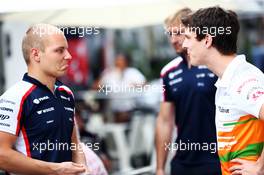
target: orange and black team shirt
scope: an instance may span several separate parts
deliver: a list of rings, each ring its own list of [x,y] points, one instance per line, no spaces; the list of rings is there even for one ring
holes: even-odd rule
[[[221,79],[219,78],[215,85],[217,88],[215,99],[216,107],[216,124],[217,130],[218,152],[221,163],[222,175],[231,175],[228,169],[233,165],[230,161],[236,158],[255,161],[259,158],[262,152],[264,140],[264,122],[259,119],[259,113],[264,101],[264,76],[262,72],[254,66],[246,62],[245,55],[238,55],[227,67]]]

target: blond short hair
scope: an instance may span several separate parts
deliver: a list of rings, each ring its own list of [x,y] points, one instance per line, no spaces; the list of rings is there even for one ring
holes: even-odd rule
[[[180,10],[166,18],[164,22],[167,27],[175,25],[179,25],[182,24],[181,19],[186,17],[190,14],[192,13],[191,9],[187,8],[184,8]]]
[[[63,33],[60,29],[55,26],[48,24],[44,24],[40,23],[42,24],[36,24],[31,26],[26,32],[25,36],[23,37],[22,44],[22,48],[23,56],[27,65],[30,61],[30,52],[32,48],[36,48],[44,52],[45,50],[45,42],[44,42],[47,35],[56,33],[60,34],[64,34]]]

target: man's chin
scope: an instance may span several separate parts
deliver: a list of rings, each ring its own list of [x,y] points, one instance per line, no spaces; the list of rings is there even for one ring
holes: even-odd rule
[[[177,54],[181,54],[184,53],[184,49],[180,48],[175,48],[175,50]]]
[[[193,66],[198,66],[200,64],[195,63],[197,62],[190,61],[190,64]]]
[[[193,66],[197,66],[196,62],[191,59],[193,58],[190,58],[190,64]]]
[[[58,78],[64,76],[66,74],[66,70],[64,71],[57,72],[56,78],[57,77]]]

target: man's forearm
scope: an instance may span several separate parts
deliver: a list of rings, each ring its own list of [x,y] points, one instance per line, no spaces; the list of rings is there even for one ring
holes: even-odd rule
[[[77,149],[72,150],[72,160],[73,162],[82,164],[86,166],[86,161],[84,153],[83,148],[85,145],[81,143],[80,138],[80,137],[77,124],[75,122],[75,125],[73,129],[72,138],[72,140],[71,138],[73,144],[75,144],[75,148]]]
[[[258,160],[257,163],[259,164],[260,172],[261,175],[264,175],[264,147],[261,154],[261,155]]]
[[[172,124],[168,124],[168,125],[162,122],[158,121],[160,119],[157,119],[156,134],[156,143],[157,165],[157,170],[164,170],[165,165],[168,153],[169,150],[166,148],[166,144],[169,144],[171,140],[172,126],[169,126]]]
[[[51,163],[38,160],[27,157],[24,155],[18,152],[11,149],[7,149],[3,150],[0,150],[0,169],[5,170],[5,171],[19,174],[36,175],[36,174],[41,175],[53,174],[55,173],[56,163]]]
[[[86,160],[83,149],[83,146],[85,146],[84,144],[78,143],[77,149],[76,150],[72,150],[73,160],[73,162],[82,164],[86,165]]]

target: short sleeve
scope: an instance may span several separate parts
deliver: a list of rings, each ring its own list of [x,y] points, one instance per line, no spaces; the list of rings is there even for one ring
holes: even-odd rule
[[[162,92],[162,102],[172,102],[173,100],[172,96],[170,92],[169,87],[167,83],[166,77],[165,76],[161,76],[161,80],[162,90],[163,94]]]
[[[263,74],[259,73],[253,76],[249,76],[240,78],[241,79],[235,82],[236,86],[233,90],[234,94],[234,98],[237,108],[238,108],[256,117],[259,117],[259,113],[262,105],[264,102],[264,78]]]
[[[145,77],[138,69],[134,68],[127,68],[126,72],[125,72],[126,74],[125,79],[126,77],[126,81],[130,84],[144,84],[146,81]]]
[[[19,113],[20,115],[21,111],[19,111],[19,105],[16,101],[11,98],[8,98],[8,96],[4,95],[0,97],[0,131],[6,132],[11,134],[15,135],[19,134],[17,132],[19,125],[18,118],[19,120]]]
[[[0,98],[0,131],[1,131],[16,135],[18,136],[20,131],[20,122],[23,115],[24,103],[26,100],[28,96],[36,87],[36,86],[26,82],[20,81],[22,82],[20,82],[16,84],[4,93]]]
[[[170,72],[171,71],[177,69],[177,68],[183,60],[183,58],[182,57],[178,57],[174,59],[173,60],[163,67],[160,73],[163,94],[162,98],[162,102],[173,102],[174,100],[172,93],[171,86],[169,86],[169,82],[170,80],[168,76],[168,75]]]

